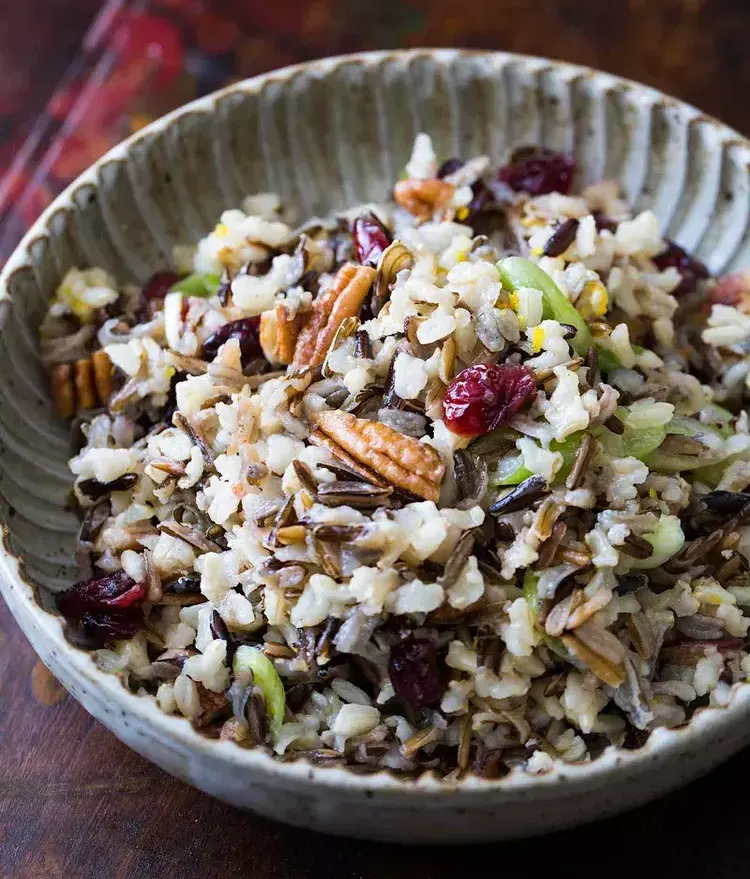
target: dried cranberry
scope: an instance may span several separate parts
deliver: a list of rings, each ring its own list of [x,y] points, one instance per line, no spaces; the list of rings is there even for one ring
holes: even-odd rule
[[[142,289],[141,296],[144,301],[150,301],[156,299],[163,299],[167,294],[172,286],[179,281],[179,277],[176,273],[169,271],[162,271],[153,275]]]
[[[143,616],[140,610],[136,608],[128,610],[107,612],[85,613],[81,618],[82,626],[87,634],[102,641],[111,640],[123,640],[133,638],[143,626]]]
[[[388,231],[378,218],[370,211],[359,216],[353,221],[351,232],[354,249],[357,260],[363,265],[377,265],[383,252],[390,244],[392,239]]]
[[[410,635],[392,647],[389,659],[389,676],[397,696],[410,706],[421,707],[435,703],[442,697],[444,686],[438,667],[435,644],[431,640]]]
[[[204,359],[211,361],[217,356],[220,347],[230,339],[236,339],[240,341],[241,361],[244,367],[253,359],[263,356],[259,338],[260,317],[251,317],[232,321],[222,326],[203,343],[203,355]]]
[[[451,157],[442,163],[437,173],[438,179],[443,179],[459,170],[464,164],[458,157]]]
[[[153,310],[150,304],[164,299],[172,286],[180,280],[179,275],[170,271],[163,271],[156,273],[150,278],[141,291],[141,305],[137,317],[140,322],[149,321],[153,316]]]
[[[135,609],[145,600],[148,589],[146,582],[136,582],[123,571],[118,571],[113,574],[76,583],[71,590],[61,595],[58,601],[58,607],[65,616],[80,618],[85,614]]]
[[[516,192],[526,192],[535,196],[555,192],[566,194],[570,192],[576,167],[574,159],[564,154],[544,147],[526,147],[515,152],[509,164],[500,169],[498,178]]]
[[[682,277],[682,281],[673,293],[677,295],[693,292],[696,288],[699,280],[706,280],[709,276],[709,272],[706,266],[673,241],[667,238],[667,248],[652,259],[661,272],[670,267],[676,268]]]
[[[477,364],[463,370],[451,383],[446,392],[443,407],[446,426],[453,432],[461,435],[478,436],[510,421],[527,401],[534,397],[537,388],[536,377],[531,369],[522,365],[500,364]]]

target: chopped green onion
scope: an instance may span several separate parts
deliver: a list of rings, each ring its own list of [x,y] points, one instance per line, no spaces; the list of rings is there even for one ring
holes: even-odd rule
[[[526,467],[522,456],[518,455],[499,461],[494,472],[490,477],[490,485],[494,487],[517,485],[534,474]],[[555,476],[564,478],[569,474],[584,434],[581,430],[560,442],[553,440],[548,448],[552,452],[560,452],[563,458],[563,464]]]
[[[593,344],[593,338],[582,316],[562,292],[549,275],[531,261],[520,257],[509,257],[497,263],[497,268],[504,286],[511,290],[527,287],[541,291],[543,298],[543,312],[544,316],[575,327],[576,333],[571,343],[575,351],[581,356],[585,356]]]
[[[186,295],[207,298],[216,295],[220,284],[220,278],[218,275],[209,273],[205,274],[199,273],[195,273],[187,276],[176,283],[171,288],[171,292],[180,292]]]
[[[499,461],[495,470],[490,479],[490,485],[494,487],[517,485],[534,474],[525,466],[523,457],[520,454],[512,457],[503,459]]]
[[[264,702],[267,714],[270,720],[270,729],[273,739],[277,739],[284,719],[286,704],[283,684],[272,662],[260,648],[244,645],[237,649],[233,663],[233,670],[235,675],[240,675],[244,672],[251,671],[253,676],[254,683],[262,690]]]
[[[538,592],[538,576],[534,571],[527,569],[525,573],[522,589],[522,594],[525,599],[534,622],[536,625],[540,603]]]
[[[632,564],[632,568],[641,570],[654,568],[663,564],[679,552],[684,545],[685,539],[679,518],[671,515],[662,515],[658,521],[653,531],[645,533],[643,537],[653,546],[653,552],[650,557],[643,559],[635,559]]]
[[[667,433],[666,426],[658,426],[634,429],[625,424],[623,435],[618,435],[603,427],[597,430],[597,436],[605,451],[611,458],[634,457],[642,461],[659,447],[665,438]],[[627,408],[621,407],[615,413],[622,422],[627,418]]]
[[[668,454],[657,449],[649,455],[643,459],[649,468],[660,472],[673,473],[707,468],[721,462],[726,462],[728,456],[724,451],[719,449],[712,451],[707,447],[705,455]],[[695,419],[684,416],[675,416],[665,427],[667,434],[684,436],[700,440],[704,436],[711,435],[720,439],[725,439],[726,432],[714,425],[707,425]]]
[[[530,260],[520,257],[509,257],[497,263],[497,269],[504,287],[513,291],[523,287],[529,287],[541,291],[543,298],[543,316],[574,327],[577,331],[571,343],[577,355],[584,357],[595,342],[591,333],[581,314],[562,292],[550,276]],[[607,374],[623,366],[612,352],[597,345],[599,369]],[[636,354],[643,353],[645,349],[633,344],[633,349]]]

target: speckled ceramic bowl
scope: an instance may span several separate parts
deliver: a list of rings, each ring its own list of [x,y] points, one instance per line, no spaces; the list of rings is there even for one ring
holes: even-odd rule
[[[513,145],[538,142],[574,153],[586,182],[616,177],[634,206],[652,206],[672,236],[699,255],[715,272],[750,264],[750,144],[734,132],[687,106],[642,86],[566,64],[504,54],[428,50],[369,54],[319,61],[258,77],[193,103],[157,121],[106,155],[57,199],[31,229],[0,277],[0,500],[3,546],[0,556],[3,596],[40,657],[83,706],[131,747],[176,776],[227,801],[296,825],[347,835],[408,842],[479,841],[539,833],[608,815],[651,799],[701,774],[750,741],[750,685],[737,686],[728,709],[702,709],[685,729],[655,732],[640,751],[610,749],[589,765],[564,767],[542,778],[516,773],[496,783],[473,778],[448,786],[428,777],[414,784],[385,773],[362,777],[342,768],[275,762],[268,755],[202,737],[183,719],[161,714],[152,698],[133,695],[116,678],[97,671],[89,654],[67,644],[49,596],[74,580],[73,541],[78,521],[64,506],[69,487],[67,429],[54,416],[36,350],[36,329],[58,280],[71,265],[103,265],[122,280],[145,280],[155,268],[167,266],[174,243],[195,241],[212,227],[220,211],[251,192],[273,190],[298,202],[302,216],[385,196],[406,160],[415,132],[430,131],[442,156],[487,153],[499,162]]]

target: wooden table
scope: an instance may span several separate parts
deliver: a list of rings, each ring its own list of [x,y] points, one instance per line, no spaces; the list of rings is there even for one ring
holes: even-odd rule
[[[241,877],[305,879],[367,879],[377,877],[432,879],[489,870],[492,876],[548,874],[555,879],[590,876],[739,879],[750,874],[744,810],[731,807],[750,771],[750,752],[740,755],[706,779],[624,817],[539,840],[472,848],[418,849],[344,841],[291,830],[228,807],[176,781],[128,750],[77,705],[38,661],[4,606],[0,606],[0,879],[203,879]],[[747,50],[750,16],[749,0],[442,0],[322,0],[308,5],[322,13],[342,7],[351,18],[336,19],[333,36],[305,42],[300,56],[370,47],[374,38],[363,35],[367,26],[385,46],[396,23],[411,15],[415,23],[409,36],[398,39],[410,45],[458,44],[512,49],[587,63],[642,80],[691,101],[750,133],[750,62]],[[3,87],[12,95],[14,70],[22,80],[45,55],[56,36],[82,34],[96,4],[91,0],[25,0],[11,9],[19,29],[0,26],[0,69],[4,74]],[[245,0],[236,8],[252,27],[261,4]],[[43,29],[31,28],[34,10],[45,19]],[[58,39],[54,64],[61,70]],[[365,16],[355,25],[357,9]]]

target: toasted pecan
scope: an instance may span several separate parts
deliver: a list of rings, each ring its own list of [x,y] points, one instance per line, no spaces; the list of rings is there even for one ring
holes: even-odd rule
[[[386,487],[389,483],[369,468],[365,466],[323,432],[315,429],[308,437],[308,442],[312,445],[326,449],[366,481],[377,486]]]
[[[50,372],[50,385],[53,404],[58,415],[63,418],[70,418],[74,415],[107,403],[113,389],[112,363],[104,351],[97,351],[92,354],[91,358],[82,358],[72,363],[63,363],[55,365]]]
[[[347,317],[353,317],[358,314],[369,291],[376,274],[373,268],[346,263],[339,270],[331,286],[317,297],[313,304],[311,313],[298,335],[293,362],[294,369],[314,368],[323,363],[325,356],[338,328]]]
[[[53,367],[51,374],[51,392],[54,406],[58,415],[63,418],[71,418],[75,413],[75,393],[72,363],[60,363]]]
[[[104,350],[98,350],[92,353],[91,359],[93,370],[93,377],[97,395],[99,400],[102,404],[106,405],[114,390],[114,383],[113,366],[109,357]]]
[[[97,404],[97,398],[91,359],[81,359],[75,362],[75,379],[76,411],[81,411],[95,408]]]
[[[346,412],[330,410],[316,414],[315,423],[318,430],[331,439],[356,460],[396,487],[428,500],[438,501],[441,483],[445,472],[445,465],[438,452],[430,446],[404,435],[382,423],[356,417]]]
[[[443,180],[432,178],[428,179],[408,179],[400,181],[394,187],[394,198],[397,203],[418,219],[425,220],[438,210],[446,207],[451,200],[455,191],[455,187]]]
[[[260,343],[264,354],[271,363],[287,365],[293,361],[298,337],[303,324],[305,315],[297,313],[292,317],[283,303],[277,303],[274,309],[263,313],[260,320]]]

